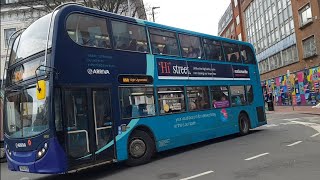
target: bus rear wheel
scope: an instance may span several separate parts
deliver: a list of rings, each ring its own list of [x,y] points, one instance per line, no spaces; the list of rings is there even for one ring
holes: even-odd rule
[[[149,134],[144,131],[139,130],[135,130],[131,136],[130,135],[128,146],[128,159],[125,163],[130,166],[135,166],[139,165],[144,164],[150,161],[152,156],[153,156],[155,149],[155,144],[153,140],[150,136]]]
[[[239,133],[241,136],[246,135],[249,133],[250,127],[250,121],[248,117],[245,113],[241,113],[239,116],[239,131],[240,131]]]

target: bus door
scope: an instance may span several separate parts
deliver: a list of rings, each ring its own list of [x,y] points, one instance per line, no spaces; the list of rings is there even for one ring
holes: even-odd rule
[[[100,161],[111,160],[115,159],[114,142],[114,138],[115,138],[113,130],[114,118],[112,109],[111,92],[111,88],[107,89],[94,89],[91,91],[92,95],[93,107],[93,115],[95,135],[95,153],[96,161]]]
[[[66,131],[67,153],[69,158],[71,169],[76,168],[85,164],[91,164],[104,161],[112,161],[115,157],[114,145],[113,120],[111,98],[111,89],[107,88],[100,89],[82,88],[69,88],[64,91],[64,111]]]

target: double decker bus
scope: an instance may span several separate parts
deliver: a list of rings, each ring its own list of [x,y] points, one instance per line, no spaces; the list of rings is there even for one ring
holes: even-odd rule
[[[266,124],[266,119],[258,69],[252,45],[247,43],[161,25],[154,23],[122,16],[77,5],[64,5],[52,13],[41,18],[32,24],[16,38],[13,44],[9,61],[5,91],[4,113],[5,129],[5,148],[9,170],[36,173],[47,173],[51,174],[71,172],[101,164],[125,161],[130,165],[139,165],[150,161],[154,153],[235,133],[243,135],[248,134],[250,129]]]

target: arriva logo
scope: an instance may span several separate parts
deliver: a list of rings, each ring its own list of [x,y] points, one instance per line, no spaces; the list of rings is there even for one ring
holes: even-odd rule
[[[109,70],[99,69],[87,69],[87,73],[90,75],[98,74],[101,75],[106,75],[110,74]]]
[[[16,148],[25,148],[26,147],[26,143],[17,143],[15,144]]]

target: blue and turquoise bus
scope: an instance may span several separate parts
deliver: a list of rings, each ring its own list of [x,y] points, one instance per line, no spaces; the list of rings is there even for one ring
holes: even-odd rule
[[[102,164],[125,161],[130,165],[139,165],[150,161],[154,153],[219,137],[237,133],[243,135],[248,134],[250,129],[266,124],[266,119],[258,69],[252,44],[170,27],[154,23],[122,16],[77,5],[63,5],[52,13],[37,20],[16,38],[12,46],[7,73],[4,108],[5,112],[5,148],[9,170],[36,173],[67,173]]]

